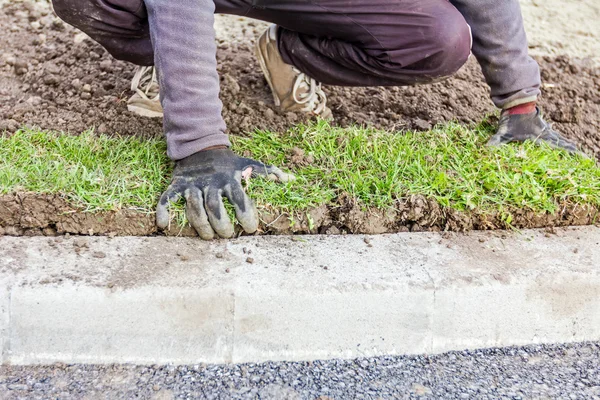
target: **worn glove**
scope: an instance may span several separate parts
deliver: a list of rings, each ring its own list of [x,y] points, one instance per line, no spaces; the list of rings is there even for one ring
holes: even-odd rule
[[[254,233],[258,228],[258,217],[255,205],[245,193],[241,183],[242,178],[261,175],[270,179],[284,182],[293,180],[294,176],[283,172],[277,167],[269,166],[251,159],[239,157],[227,148],[220,148],[201,151],[177,162],[175,168],[171,184],[161,197],[156,211],[157,225],[164,230],[169,224],[170,219],[168,205],[182,196],[186,199],[186,217],[202,239],[209,240],[214,238],[215,234],[223,238],[229,238],[233,236],[234,230],[223,203],[223,195],[227,198],[234,207],[237,219],[247,233]]]
[[[527,140],[533,140],[535,143],[544,142],[555,148],[560,148],[572,153],[579,153],[577,145],[565,138],[560,134],[552,129],[550,125],[543,120],[539,108],[536,107],[534,112],[525,114],[519,114],[511,115],[506,111],[502,112],[496,134],[492,136],[488,143],[489,146],[496,146],[512,142],[523,142]]]

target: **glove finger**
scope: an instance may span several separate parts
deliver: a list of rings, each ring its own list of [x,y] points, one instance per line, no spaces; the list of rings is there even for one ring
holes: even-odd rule
[[[234,233],[234,229],[224,206],[221,190],[211,188],[207,188],[204,192],[204,204],[207,216],[214,231],[222,238],[231,238]]]
[[[224,192],[227,198],[234,207],[235,209],[237,219],[246,233],[254,233],[258,228],[258,216],[256,208],[253,202],[245,193],[241,185],[237,181],[235,184],[227,186]]]
[[[277,167],[273,166],[267,166],[268,170],[267,179],[275,181],[284,182],[288,182],[293,181],[296,179],[295,175],[288,173],[287,173],[283,171]]]
[[[169,204],[177,200],[177,198],[181,196],[181,191],[179,187],[175,185],[170,185],[167,189],[162,195],[158,203],[156,211],[156,220],[158,228],[164,229],[168,227],[170,220],[170,216],[168,208]]]
[[[240,158],[241,166],[240,170],[244,171],[248,168],[252,168],[252,177],[261,176],[274,181],[287,182],[292,181],[296,179],[293,174],[286,173],[277,167],[265,164],[255,160],[246,158]]]
[[[202,193],[199,189],[194,187],[195,188],[190,188],[185,191],[186,207],[186,216],[191,225],[197,232],[202,239],[206,240],[210,240],[214,238],[215,234],[208,219],[204,206],[204,202]]]

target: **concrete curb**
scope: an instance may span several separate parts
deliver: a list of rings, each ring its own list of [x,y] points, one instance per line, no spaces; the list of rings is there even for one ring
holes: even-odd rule
[[[540,343],[600,340],[600,228],[572,228],[551,236],[539,230],[516,233],[475,232],[468,235],[444,235],[428,233],[373,236],[366,240],[364,236],[250,237],[211,243],[181,238],[26,238],[0,237],[0,343],[3,363],[30,364],[59,362],[72,363],[228,363],[356,357],[389,354],[437,353],[453,350]]]

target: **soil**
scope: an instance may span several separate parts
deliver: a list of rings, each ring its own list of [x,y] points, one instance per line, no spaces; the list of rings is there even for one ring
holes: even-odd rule
[[[556,213],[538,213],[524,209],[512,209],[513,220],[509,226],[500,213],[485,213],[480,211],[460,212],[442,207],[435,200],[416,195],[399,201],[394,206],[384,210],[364,210],[351,199],[341,196],[335,205],[318,207],[305,212],[292,215],[280,213],[276,210],[259,209],[260,225],[258,233],[267,234],[308,234],[312,233],[329,234],[378,234],[398,232],[457,231],[534,228],[549,228],[567,226],[592,225],[600,221],[600,208],[564,203]],[[18,193],[0,196],[0,235],[27,236],[52,236],[65,234],[123,236],[143,236],[161,234],[172,236],[197,236],[190,227],[180,229],[174,226],[165,232],[158,232],[154,220],[154,216],[131,210],[91,213],[76,209],[59,196],[30,193]]]
[[[79,133],[93,126],[100,133],[127,135],[162,136],[161,120],[139,117],[127,111],[126,101],[130,94],[130,83],[135,67],[128,63],[116,61],[102,48],[76,30],[57,19],[45,2],[10,2],[0,10],[0,27],[6,39],[0,64],[0,130],[14,131],[24,125]],[[488,96],[488,90],[476,61],[472,59],[454,78],[432,85],[390,88],[354,88],[328,87],[329,101],[338,125],[362,124],[390,130],[405,129],[425,130],[436,124],[455,119],[464,123],[476,122],[495,110]],[[284,131],[305,117],[292,113],[281,114],[274,106],[269,90],[252,51],[252,36],[261,31],[264,24],[259,22],[245,22],[246,29],[237,27],[236,32],[243,32],[241,40],[220,40],[217,57],[222,86],[223,115],[232,134],[243,135],[257,128]],[[561,57],[538,57],[544,83],[544,94],[541,104],[550,120],[569,137],[579,142],[589,151],[600,157],[600,70],[590,62]]]
[[[34,126],[77,134],[93,126],[98,133],[152,137],[162,136],[161,120],[139,117],[127,111],[126,103],[135,66],[115,60],[103,49],[80,32],[56,19],[47,2],[13,1],[0,6],[0,27],[4,39],[0,53],[0,131],[13,132],[24,126]],[[439,123],[454,120],[464,123],[476,122],[495,111],[477,62],[473,58],[455,76],[443,82],[425,86],[386,88],[326,88],[337,125],[362,124],[390,130],[410,129],[426,130]],[[223,115],[232,135],[245,135],[257,128],[283,132],[306,117],[292,113],[281,114],[274,106],[268,88],[252,51],[252,38],[264,28],[263,23],[237,19],[243,26],[239,40],[219,39],[217,56],[223,105]],[[580,144],[588,152],[600,158],[600,71],[592,59],[577,59],[564,56],[538,57],[544,85],[541,106],[556,128]],[[0,225],[5,233],[16,234],[53,233],[143,234],[155,233],[151,217],[125,210],[117,213],[88,214],[72,210],[60,197],[19,194],[0,197]],[[458,217],[425,200],[425,209],[409,198],[386,214],[364,213],[340,198],[336,207],[318,209],[312,219],[320,222],[310,229],[300,221],[292,230],[300,232],[317,231],[326,233],[355,232],[373,233],[403,230],[436,229],[489,229],[493,227],[505,227],[500,218],[474,215]],[[535,216],[523,210],[513,223],[517,227],[528,227],[591,223],[597,210],[579,210],[568,207],[556,216]],[[264,229],[269,232],[283,232],[291,229],[283,227],[290,219],[281,217]],[[270,221],[270,213],[263,213],[263,220]]]
[[[18,193],[16,194],[0,196],[0,234],[17,235],[41,235],[52,236],[65,233],[89,235],[146,235],[153,232],[155,225],[153,216],[130,210],[122,210],[118,212],[108,212],[90,213],[74,209],[67,201],[58,196],[29,193]]]

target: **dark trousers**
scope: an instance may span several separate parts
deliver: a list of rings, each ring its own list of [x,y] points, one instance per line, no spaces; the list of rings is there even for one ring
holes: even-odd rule
[[[465,63],[470,53],[471,41],[470,29],[460,12],[447,0],[215,0],[216,13],[239,15],[275,23],[279,26],[279,49],[285,61],[324,84],[347,86],[391,86],[433,82],[453,74]],[[62,19],[85,32],[109,51],[114,57],[140,65],[154,65],[154,56],[148,25],[148,17],[143,0],[53,0],[55,11]]]

